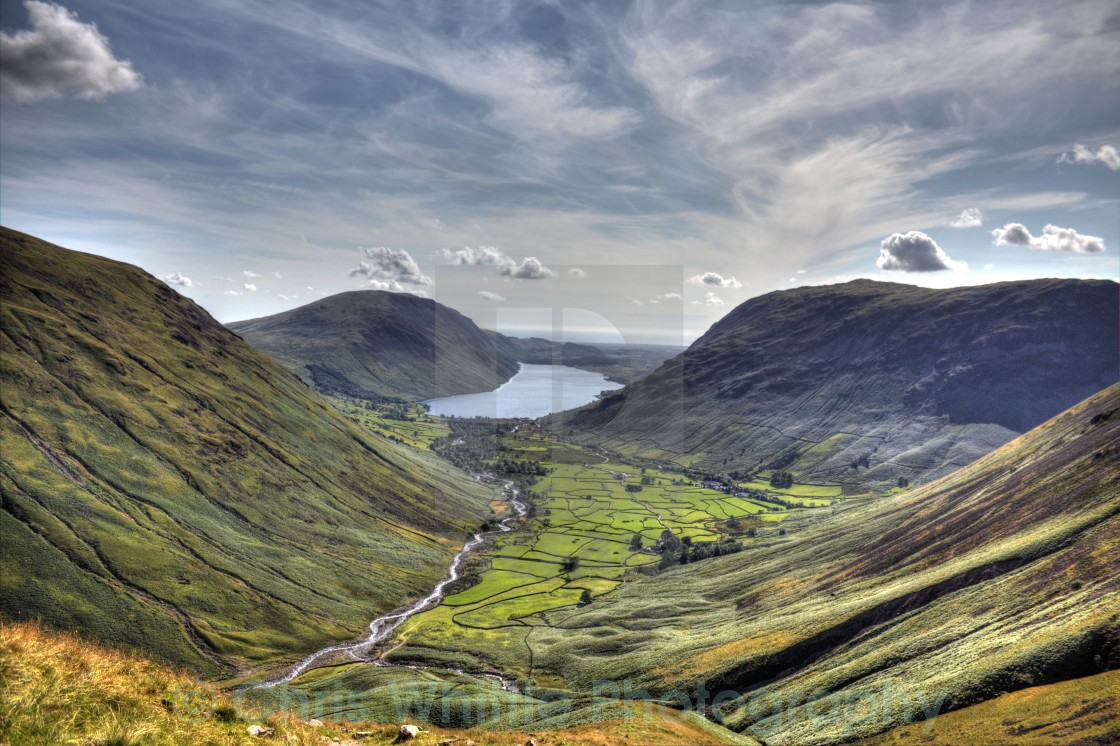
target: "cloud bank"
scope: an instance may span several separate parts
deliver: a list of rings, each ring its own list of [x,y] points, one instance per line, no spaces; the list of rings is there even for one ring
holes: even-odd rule
[[[1101,163],[1111,170],[1116,171],[1120,170],[1120,151],[1117,147],[1110,145],[1102,145],[1095,151],[1081,144],[1075,144],[1072,152],[1062,154],[1058,159],[1058,163],[1065,163],[1085,165],[1091,165],[1095,163]]]
[[[370,282],[366,283],[375,289],[394,290],[403,285],[425,286],[432,284],[432,279],[423,274],[419,266],[406,250],[379,246],[363,248],[363,252],[369,261],[360,261],[359,266],[349,272],[350,277],[365,277]]]
[[[983,222],[982,212],[977,208],[966,208],[954,219],[949,223],[950,227],[961,228],[980,227]]]
[[[132,67],[131,62],[115,58],[110,48],[108,39],[99,32],[95,24],[80,22],[74,13],[58,5],[38,0],[26,0],[24,4],[29,14],[31,28],[10,35],[0,32],[0,97],[23,102],[60,97],[71,94],[83,99],[97,100],[109,94],[136,90],[142,85],[142,78]]]
[[[168,285],[184,287],[192,287],[193,285],[191,278],[184,276],[179,272],[175,272],[164,277],[164,280]]]
[[[1104,241],[1102,237],[1084,235],[1071,228],[1064,228],[1049,224],[1045,225],[1040,236],[1033,236],[1026,227],[1018,223],[1008,223],[1004,227],[991,231],[995,245],[1025,246],[1033,249],[1081,253],[1099,253],[1105,251]]]
[[[445,248],[439,252],[439,256],[453,266],[492,266],[497,268],[499,275],[520,279],[538,280],[550,277],[556,274],[535,257],[524,257],[519,263],[496,247],[482,246],[475,248],[467,246],[456,250]]]
[[[918,231],[911,231],[905,234],[895,233],[882,240],[880,255],[877,261],[879,269],[887,271],[924,272],[967,269],[967,263],[952,260],[930,236]]]
[[[702,286],[725,288],[741,288],[742,284],[733,276],[725,278],[718,273],[710,271],[692,276],[688,281],[690,284]]]

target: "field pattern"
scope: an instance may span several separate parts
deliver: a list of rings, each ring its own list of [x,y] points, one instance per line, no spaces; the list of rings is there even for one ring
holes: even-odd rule
[[[528,677],[533,673],[532,631],[549,625],[547,612],[591,604],[640,571],[653,572],[664,563],[661,544],[668,531],[676,547],[726,547],[778,532],[777,526],[795,514],[824,514],[841,492],[835,486],[794,484],[778,491],[763,481],[744,483],[723,491],[698,484],[676,472],[637,466],[590,450],[530,433],[501,439],[504,458],[539,460],[550,472],[526,489],[534,510],[524,530],[498,536],[475,567],[476,584],[445,598],[440,606],[413,618],[399,629],[388,658],[400,660],[443,660],[454,651],[472,650],[474,666],[482,670],[500,669]],[[759,497],[772,494],[774,502]]]

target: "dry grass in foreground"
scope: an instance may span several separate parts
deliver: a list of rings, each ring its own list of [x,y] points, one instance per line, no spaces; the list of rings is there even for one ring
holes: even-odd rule
[[[93,645],[71,634],[59,633],[35,623],[0,624],[0,743],[15,746],[50,744],[77,744],[89,746],[136,746],[152,744],[269,744],[378,746],[395,742],[399,726],[305,722],[284,713],[265,716],[261,713],[234,709],[227,697],[210,685],[145,659]],[[717,743],[713,736],[691,725],[668,719],[613,721],[561,731],[535,733],[426,730],[410,744],[430,746],[449,741],[456,746],[519,746],[532,737],[539,746],[601,746],[618,743],[677,746]],[[261,738],[247,733],[253,723],[273,728],[275,734]]]

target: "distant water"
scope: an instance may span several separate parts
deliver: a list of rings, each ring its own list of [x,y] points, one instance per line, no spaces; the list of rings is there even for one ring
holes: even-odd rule
[[[426,402],[434,415],[467,417],[536,418],[555,412],[578,407],[592,402],[600,392],[621,388],[621,384],[609,381],[601,374],[568,366],[522,364],[519,371],[507,382],[494,391],[433,399]]]

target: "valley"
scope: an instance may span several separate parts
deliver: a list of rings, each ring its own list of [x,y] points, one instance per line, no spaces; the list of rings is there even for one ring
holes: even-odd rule
[[[298,740],[316,718],[341,735],[355,723],[416,722],[505,743],[527,731],[542,739],[612,743],[629,735],[655,743],[831,744],[926,737],[948,712],[945,733],[993,734],[993,707],[1055,730],[1106,738],[1117,710],[1105,700],[1099,718],[1061,719],[1054,703],[1099,701],[1100,680],[1120,664],[1115,558],[1120,550],[1120,384],[1113,384],[1030,428],[1030,422],[1103,376],[1107,343],[1091,348],[1085,371],[1037,373],[1066,378],[1032,402],[962,420],[956,380],[993,364],[1003,383],[978,386],[996,401],[1012,402],[1034,373],[1012,375],[982,353],[942,378],[944,362],[907,357],[907,367],[933,370],[911,394],[862,396],[900,371],[892,367],[861,383],[842,376],[824,399],[795,394],[828,409],[783,420],[788,403],[770,383],[764,407],[749,385],[725,387],[761,333],[735,317],[684,353],[584,408],[535,419],[437,418],[420,402],[424,353],[379,380],[378,391],[301,379],[217,323],[200,308],[134,268],[3,231],[2,569],[5,640],[76,627],[87,641],[210,679],[239,716],[226,722],[209,710],[204,722],[232,736],[246,717],[286,726]],[[1008,357],[1061,353],[1062,324],[1043,311],[1036,336],[986,319],[972,325],[978,340],[994,334]],[[1019,308],[1027,291],[1073,292],[1072,308],[1092,310],[1110,284],[1044,284],[975,292]],[[819,292],[842,304],[877,303],[901,291],[857,284]],[[707,447],[677,454],[662,446],[703,420]],[[726,442],[743,434],[726,419],[748,409],[752,429],[769,434],[728,451]],[[798,304],[766,296],[771,313],[797,312]],[[772,384],[800,392],[792,367]],[[23,727],[30,711],[16,709],[3,728]],[[660,348],[634,356],[643,366],[667,351]],[[623,434],[648,418],[645,435]],[[533,354],[559,353],[533,342]]]

